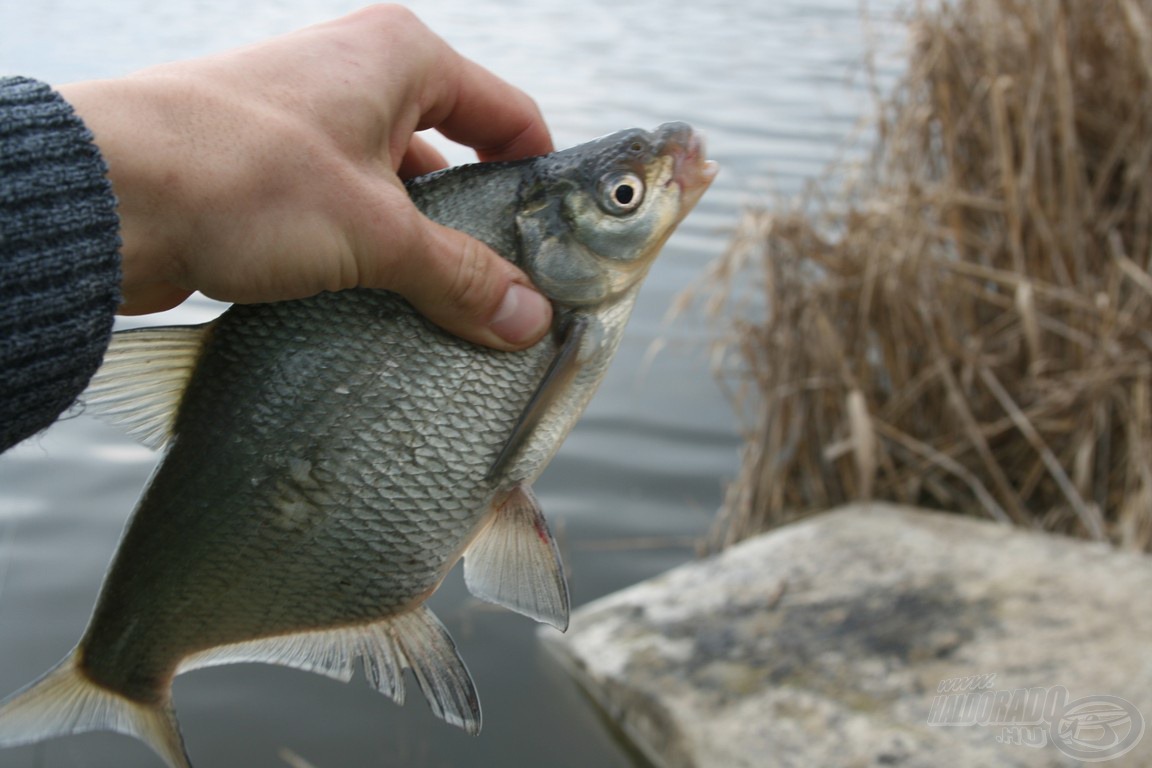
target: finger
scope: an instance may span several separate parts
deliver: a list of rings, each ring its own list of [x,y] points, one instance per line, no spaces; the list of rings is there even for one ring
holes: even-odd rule
[[[475,149],[482,161],[512,160],[549,153],[555,148],[538,104],[525,93],[488,70],[461,56],[445,45],[442,53],[449,61],[439,72],[454,72],[455,77],[442,77],[435,82],[438,90],[424,112],[421,127],[434,127],[448,138]]]
[[[448,164],[446,158],[432,145],[418,136],[413,136],[406,152],[401,160],[396,172],[399,177],[405,180],[446,168]]]
[[[452,140],[474,148],[482,161],[498,161],[513,160],[546,154],[555,150],[551,136],[535,101],[522,92],[504,83],[510,90],[495,98],[502,99],[502,111],[494,112],[487,99],[492,95],[466,89],[462,92],[454,110],[437,126],[439,131]],[[484,114],[495,118],[486,123]]]
[[[406,197],[401,200],[390,194],[389,204],[394,214],[376,222],[380,228],[372,242],[361,247],[376,258],[362,272],[361,285],[387,288],[403,295],[426,317],[449,332],[482,345],[505,350],[522,349],[539,340],[550,327],[552,311],[549,301],[536,291],[525,274],[479,241],[460,232],[435,223],[420,214]]]
[[[380,102],[381,112],[391,124],[390,142],[406,141],[413,131],[434,127],[450,139],[477,150],[481,160],[509,160],[552,152],[553,144],[539,108],[528,95],[481,66],[463,57],[426,25],[410,10],[400,5],[378,4],[317,28],[340,27],[355,43],[361,59],[373,63],[371,70],[388,74],[383,86],[363,96]]]
[[[399,281],[399,289],[421,313],[448,331],[477,343],[501,349],[519,349],[538,341],[548,329],[551,319],[551,307],[548,301],[533,289],[525,275],[478,241],[457,231],[428,222],[427,251],[413,261],[417,269],[411,281]]]

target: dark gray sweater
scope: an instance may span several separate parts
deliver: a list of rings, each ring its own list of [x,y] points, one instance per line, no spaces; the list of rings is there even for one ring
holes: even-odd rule
[[[120,268],[117,206],[104,164],[88,130],[65,101],[45,84],[23,78],[0,78],[0,452],[46,427],[74,402],[100,363],[110,336],[114,313],[119,301]]]

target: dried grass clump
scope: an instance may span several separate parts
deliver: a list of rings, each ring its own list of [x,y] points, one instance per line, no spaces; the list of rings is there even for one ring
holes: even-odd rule
[[[716,273],[735,332],[723,350],[738,401],[752,416],[742,471],[731,489],[717,534],[721,545],[845,501],[875,498],[963,512],[1147,550],[1152,548],[1152,120],[1152,0],[957,0],[912,12],[913,47],[907,75],[880,109],[877,146],[861,176],[792,212],[751,212]],[[741,300],[734,284],[760,279],[763,301]]]

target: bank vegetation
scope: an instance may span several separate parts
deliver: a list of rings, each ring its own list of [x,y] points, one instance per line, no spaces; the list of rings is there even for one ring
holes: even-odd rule
[[[878,106],[874,148],[859,171],[816,189],[792,206],[750,211],[712,278],[713,304],[725,324],[720,360],[726,381],[747,421],[741,474],[731,486],[715,537],[719,546],[851,499],[882,499],[957,512],[1149,550],[1152,542],[1152,0],[952,0],[912,10],[910,57],[902,81]]]

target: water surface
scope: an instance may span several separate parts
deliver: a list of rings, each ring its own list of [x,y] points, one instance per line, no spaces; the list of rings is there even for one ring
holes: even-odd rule
[[[834,157],[866,104],[860,58],[867,33],[856,0],[781,1],[585,0],[416,0],[409,5],[457,48],[535,95],[562,147],[622,128],[685,119],[704,131],[723,174],[653,268],[619,355],[601,391],[536,489],[562,544],[576,606],[692,558],[691,540],[706,531],[738,462],[737,427],[708,367],[708,330],[698,315],[665,322],[668,305],[721,253],[742,205],[796,192]],[[190,753],[199,767],[284,768],[279,752],[286,747],[320,768],[384,766],[642,766],[541,649],[531,620],[471,600],[454,574],[432,601],[473,673],[484,707],[484,732],[473,739],[435,720],[415,689],[400,708],[359,681],[346,685],[295,670],[253,665],[202,670],[178,679],[174,694]],[[81,414],[0,457],[0,693],[18,689],[64,656],[80,636],[123,525],[157,457]],[[195,0],[158,3],[153,0],[25,0],[0,4],[0,72],[33,76],[53,82],[118,75],[149,64],[220,50],[348,12],[359,4],[334,0]],[[121,735],[91,734],[0,752],[4,768],[156,767],[160,763],[145,747]],[[131,321],[133,325],[202,321],[220,311],[211,301],[197,299],[164,316]],[[873,34],[890,35],[892,1],[870,6]],[[473,160],[467,151],[442,144],[453,163]],[[660,354],[646,354],[661,340]]]

